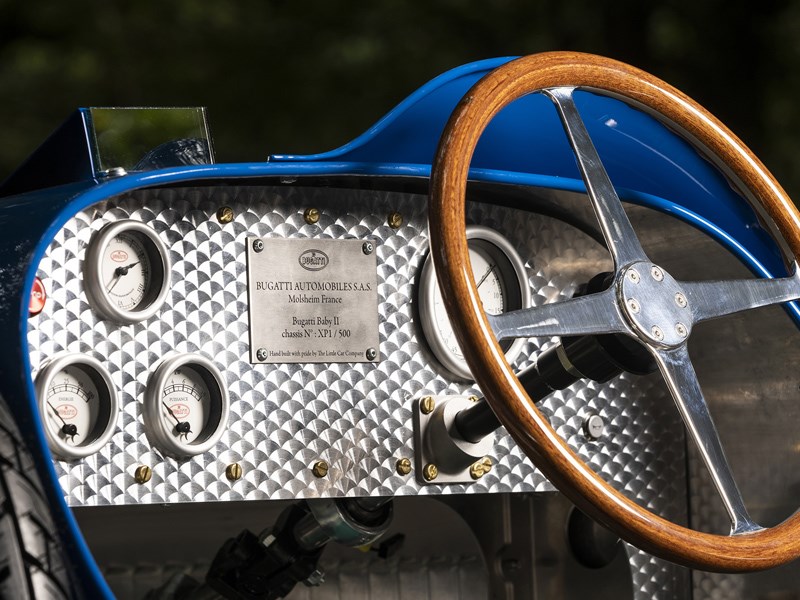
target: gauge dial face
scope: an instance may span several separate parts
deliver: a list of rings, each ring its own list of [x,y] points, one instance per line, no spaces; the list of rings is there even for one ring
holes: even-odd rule
[[[227,423],[229,408],[228,394],[219,371],[210,360],[198,354],[179,354],[164,360],[149,377],[144,399],[144,421],[147,434],[151,441],[168,455],[181,458],[203,453],[211,449],[225,430]]]
[[[469,226],[466,231],[470,260],[477,288],[485,313],[494,315],[529,306],[530,293],[524,264],[514,248],[507,239],[494,230],[479,226]],[[473,379],[448,317],[435,274],[430,253],[422,269],[419,290],[421,325],[426,338],[436,358],[449,372],[462,379]],[[520,351],[524,340],[501,343],[508,360],[512,361]]]
[[[102,254],[100,267],[105,291],[112,303],[122,310],[127,311],[134,311],[139,307],[145,297],[145,293],[151,286],[152,276],[150,258],[145,248],[145,241],[139,236],[133,233],[120,233],[109,241]]]
[[[107,443],[114,431],[118,405],[117,396],[109,374],[101,364],[90,357],[78,354],[64,354],[56,357],[46,363],[37,376],[36,383],[40,411],[45,425],[45,431],[51,450],[61,458],[72,459],[88,456]]]
[[[505,283],[498,271],[497,257],[490,254],[484,247],[469,247],[469,252],[473,273],[484,310],[488,314],[496,315],[506,311],[506,303],[507,293]],[[448,352],[463,361],[463,354],[456,339],[446,311],[439,287],[436,284],[434,293],[433,316],[435,324]]]
[[[51,435],[56,437],[69,446],[79,446],[86,441],[91,441],[90,437],[96,428],[98,416],[98,392],[97,387],[85,371],[74,365],[63,369],[55,375],[46,391],[46,404],[45,419]]]
[[[212,411],[210,394],[207,386],[203,378],[193,367],[183,366],[175,369],[167,376],[162,393],[162,420],[167,430],[184,443],[194,443],[201,440],[203,434],[207,434],[209,417]]]
[[[87,250],[84,266],[84,283],[88,299],[94,309],[104,317],[120,323],[131,323],[143,320],[153,315],[164,302],[170,286],[170,266],[167,249],[156,233],[140,221],[126,220],[107,225],[93,236]]]

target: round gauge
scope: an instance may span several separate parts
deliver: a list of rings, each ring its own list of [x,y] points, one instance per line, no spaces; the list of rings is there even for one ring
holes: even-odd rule
[[[181,354],[165,360],[160,364],[149,378],[144,400],[144,420],[146,429],[151,441],[169,455],[181,458],[209,451],[220,437],[227,423],[229,407],[229,398],[220,373],[211,361],[201,356],[192,354]]]
[[[84,279],[87,296],[94,309],[104,317],[120,323],[131,323],[141,321],[153,315],[164,302],[170,285],[170,266],[167,249],[155,231],[138,221],[122,220],[105,226],[93,236],[89,244],[84,265]]]
[[[85,457],[96,452],[108,442],[114,431],[118,409],[117,395],[107,370],[96,360],[88,356],[77,354],[64,354],[53,358],[42,367],[36,378],[36,389],[40,412],[44,423],[45,434],[51,451],[60,458],[68,460]]]
[[[486,314],[496,314],[528,307],[530,303],[530,292],[523,261],[508,240],[496,231],[483,226],[467,226],[466,231],[470,260],[479,294]],[[448,318],[435,274],[432,258],[429,254],[423,267],[419,286],[420,316],[423,331],[435,356],[448,371],[462,379],[473,379]],[[500,342],[509,362],[513,361],[525,343],[523,339]]]

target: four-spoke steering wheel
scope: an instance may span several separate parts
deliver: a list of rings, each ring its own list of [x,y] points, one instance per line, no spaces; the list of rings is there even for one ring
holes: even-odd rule
[[[760,202],[796,259],[800,254],[800,213],[765,167],[724,125],[684,94],[646,73],[614,60],[578,53],[558,52],[530,56],[511,61],[484,77],[463,98],[451,116],[440,141],[431,178],[430,238],[436,271],[448,313],[470,369],[499,419],[540,470],[576,505],[634,545],[659,556],[690,567],[719,571],[750,571],[776,566],[800,557],[800,512],[773,528],[761,528],[749,516],[725,456],[687,351],[687,341],[696,323],[753,308],[800,298],[800,271],[787,278],[696,282],[679,281],[647,257],[612,185],[576,107],[572,94],[577,87],[620,98],[661,116],[689,140],[700,142]],[[520,337],[610,334],[624,334],[638,339],[654,357],[687,428],[709,470],[731,520],[731,535],[715,535],[687,529],[649,512],[606,483],[565,444],[527,395],[504,356],[497,341]],[[577,161],[591,203],[614,263],[613,281],[607,291],[490,317],[484,313],[472,274],[465,235],[465,194],[470,161],[481,133],[502,107],[536,90],[548,96],[555,105]]]

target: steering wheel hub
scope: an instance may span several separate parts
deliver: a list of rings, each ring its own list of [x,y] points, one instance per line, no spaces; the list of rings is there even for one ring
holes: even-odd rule
[[[692,314],[688,299],[678,282],[663,267],[647,262],[636,262],[621,270],[617,285],[619,303],[626,318],[638,336],[647,343],[661,347],[675,347],[685,342],[691,332]]]

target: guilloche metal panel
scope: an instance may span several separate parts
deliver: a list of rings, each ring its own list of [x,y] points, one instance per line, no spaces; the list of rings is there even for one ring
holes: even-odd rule
[[[392,192],[292,187],[225,187],[149,189],[98,204],[74,216],[56,236],[37,270],[50,293],[45,311],[29,320],[29,345],[34,377],[42,361],[60,351],[84,352],[105,363],[118,387],[122,407],[112,441],[97,454],[80,461],[54,464],[70,506],[302,498],[327,496],[443,494],[552,491],[552,487],[502,429],[495,436],[492,471],[474,484],[424,486],[394,470],[397,459],[413,457],[411,400],[425,394],[479,394],[471,385],[451,380],[429,352],[418,325],[416,281],[428,248],[426,197]],[[245,245],[248,238],[371,239],[376,243],[380,363],[252,364],[250,358]],[[665,517],[681,520],[685,510],[685,462],[682,425],[659,377],[622,376],[604,385],[583,381],[547,399],[540,405],[558,431],[592,467],[628,495]],[[82,261],[91,236],[107,223],[130,217],[155,229],[170,250],[173,288],[160,312],[143,322],[121,326],[100,319],[87,302],[82,283]],[[199,353],[211,359],[223,373],[232,400],[228,428],[212,451],[182,461],[166,457],[150,442],[143,427],[141,402],[149,374],[171,352]],[[571,296],[577,286],[611,265],[606,251],[583,232],[552,218],[484,203],[469,203],[468,222],[494,228],[509,238],[525,261],[534,305]],[[674,568],[631,549],[635,583],[671,580]],[[588,413],[598,413],[606,422],[605,435],[596,442],[583,437],[582,424]],[[549,341],[530,339],[515,364],[523,369]],[[151,482],[136,484],[133,473],[139,464],[153,467]],[[225,476],[225,467],[235,461],[243,467],[242,479],[231,483]],[[214,216],[220,206],[231,206],[236,218],[221,225]],[[310,468],[320,458],[331,466],[326,478],[315,478]],[[321,212],[319,223],[307,225],[302,212],[312,206]],[[398,230],[386,225],[386,215],[395,210],[404,216]]]

